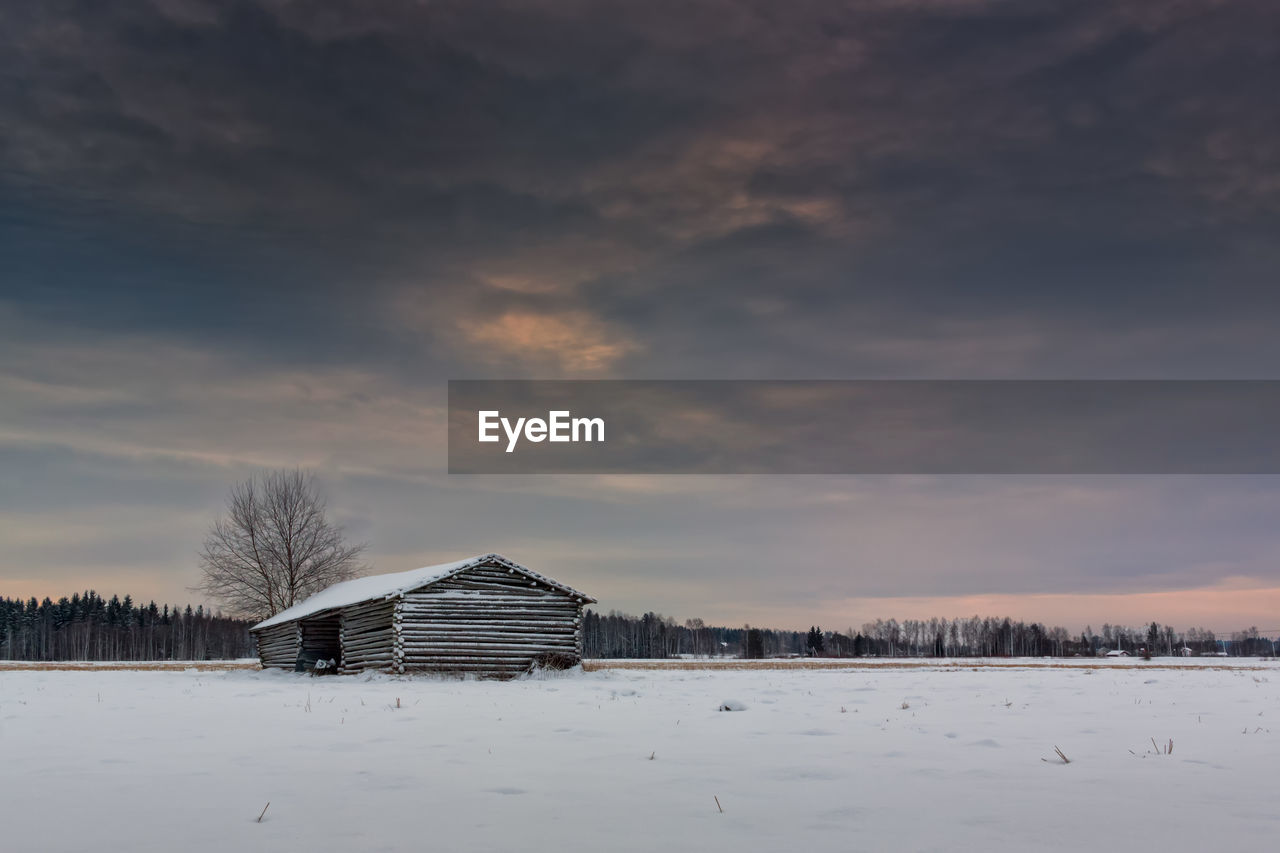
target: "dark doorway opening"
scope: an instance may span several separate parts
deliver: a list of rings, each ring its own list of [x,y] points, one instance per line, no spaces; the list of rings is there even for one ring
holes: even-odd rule
[[[338,612],[314,617],[301,621],[302,639],[299,654],[298,669],[305,671],[314,670],[317,660],[335,661],[339,667],[342,663],[339,637],[340,619]]]

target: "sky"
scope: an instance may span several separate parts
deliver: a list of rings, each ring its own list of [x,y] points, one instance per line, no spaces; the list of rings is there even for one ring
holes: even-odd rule
[[[0,4],[0,596],[57,596],[88,588],[171,602],[199,601],[197,548],[233,484],[263,467],[304,466],[321,478],[332,512],[381,573],[496,551],[599,598],[599,608],[783,627],[855,628],[877,617],[1008,615],[1078,628],[1105,623],[1280,629],[1280,477],[447,475],[447,379],[1280,379],[1280,117],[1271,87],[1280,74],[1280,40],[1272,2],[869,0],[862,2],[329,2],[161,0]]]

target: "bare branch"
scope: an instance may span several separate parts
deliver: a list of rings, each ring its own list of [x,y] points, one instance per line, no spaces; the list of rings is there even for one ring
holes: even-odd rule
[[[323,588],[356,575],[364,568],[359,561],[366,545],[347,543],[342,527],[331,524],[326,517],[326,502],[312,474],[296,469],[263,472],[235,485],[228,494],[226,514],[214,522],[199,552],[202,575],[201,590],[234,614],[266,618],[299,602]]]

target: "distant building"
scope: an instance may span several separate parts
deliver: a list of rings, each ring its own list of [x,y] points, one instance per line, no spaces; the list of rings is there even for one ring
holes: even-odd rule
[[[494,553],[464,560],[405,572],[365,577],[333,585],[251,628],[263,667],[303,670],[334,668],[344,673],[373,669],[394,672],[442,672],[509,678],[540,664],[559,667],[580,663],[582,652],[581,620],[584,606],[596,600]]]

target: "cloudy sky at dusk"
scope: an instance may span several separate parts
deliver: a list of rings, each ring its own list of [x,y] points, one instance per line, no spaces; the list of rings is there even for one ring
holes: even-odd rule
[[[596,596],[602,608],[788,627],[856,627],[871,618],[1000,614],[1079,627],[1106,621],[1280,630],[1280,477],[448,476],[445,466],[447,379],[1280,378],[1280,109],[1280,34],[1272,0],[1157,2],[882,0],[859,2],[248,2],[40,2],[0,4],[0,596],[56,596],[87,588],[173,602],[195,600],[197,546],[232,484],[261,466],[306,465],[322,477],[334,513],[384,572],[495,550]]]

